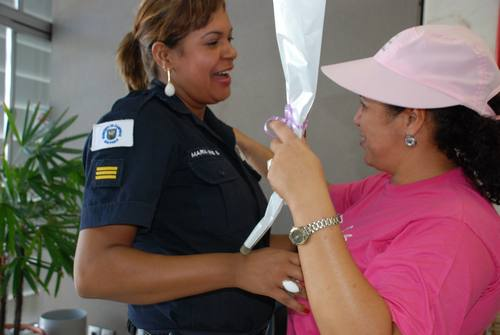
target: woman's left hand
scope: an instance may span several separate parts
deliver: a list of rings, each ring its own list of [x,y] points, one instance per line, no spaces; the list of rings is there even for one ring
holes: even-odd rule
[[[278,137],[271,142],[271,149],[274,154],[271,166],[268,173],[268,178],[273,189],[291,206],[296,203],[301,203],[313,199],[319,190],[327,186],[322,166],[320,160],[311,150],[304,139],[299,138],[283,123],[279,121],[273,121],[269,125]]]

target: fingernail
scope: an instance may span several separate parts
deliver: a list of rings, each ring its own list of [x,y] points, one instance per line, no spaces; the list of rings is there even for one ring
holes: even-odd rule
[[[303,313],[305,314],[309,314],[310,312],[309,306],[308,308],[306,305],[301,304],[303,308]]]

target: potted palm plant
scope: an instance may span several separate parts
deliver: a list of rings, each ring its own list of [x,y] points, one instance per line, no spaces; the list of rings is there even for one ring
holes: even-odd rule
[[[77,116],[67,117],[66,112],[52,120],[53,114],[52,109],[42,112],[39,105],[32,107],[28,104],[21,124],[17,123],[15,113],[4,105],[3,109],[7,118],[7,126],[0,152],[1,163],[0,168],[0,334],[4,334],[6,327],[6,303],[8,295],[12,294],[15,301],[14,323],[10,325],[14,330],[14,335],[19,335],[21,325],[24,285],[29,286],[35,293],[42,289],[48,293],[57,295],[62,277],[66,274],[72,276],[73,262],[79,223],[79,216],[84,178],[80,157],[81,150],[68,147],[71,143],[87,136],[82,134],[63,137],[63,133],[75,122]]]

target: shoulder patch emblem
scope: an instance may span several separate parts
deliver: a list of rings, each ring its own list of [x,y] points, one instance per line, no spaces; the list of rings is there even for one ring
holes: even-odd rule
[[[134,120],[130,119],[125,120],[118,120],[97,124],[93,126],[92,139],[91,151],[96,151],[104,149],[119,147],[133,147],[133,136]]]

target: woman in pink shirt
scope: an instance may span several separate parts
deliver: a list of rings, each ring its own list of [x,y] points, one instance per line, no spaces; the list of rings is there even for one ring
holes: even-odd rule
[[[483,332],[500,309],[500,218],[491,203],[500,204],[500,132],[499,113],[500,71],[483,41],[464,27],[428,25],[410,28],[395,36],[374,57],[323,67],[324,73],[335,82],[360,96],[360,106],[353,119],[359,130],[365,162],[381,172],[358,182],[328,186],[319,160],[303,140],[299,139],[283,123],[273,122],[269,125],[279,137],[270,144],[274,155],[268,177],[274,189],[285,199],[291,210],[295,226],[290,233],[291,241],[297,245],[312,315],[289,313],[288,334],[464,334],[477,335]]]

